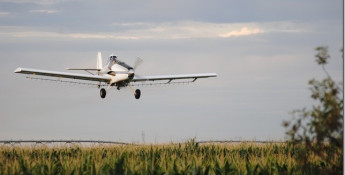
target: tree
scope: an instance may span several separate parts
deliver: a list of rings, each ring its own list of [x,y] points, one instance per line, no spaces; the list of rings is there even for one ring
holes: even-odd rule
[[[305,169],[309,167],[308,161],[311,158],[316,158],[320,159],[328,165],[328,167],[319,167],[323,174],[343,174],[343,134],[344,130],[343,125],[344,120],[343,113],[343,94],[342,83],[337,84],[328,73],[325,66],[330,58],[327,47],[317,47],[316,62],[321,66],[327,77],[320,81],[312,78],[309,83],[312,94],[311,93],[311,98],[318,102],[310,110],[304,109],[294,111],[293,114],[296,118],[291,121],[282,123],[289,130],[285,133],[288,135],[291,144],[302,146],[302,149],[298,149],[296,153],[296,158],[301,166],[301,168]]]

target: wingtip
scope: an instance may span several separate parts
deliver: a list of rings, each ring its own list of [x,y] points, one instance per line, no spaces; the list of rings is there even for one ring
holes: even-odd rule
[[[16,69],[15,69],[14,73],[18,73],[21,72],[22,69],[19,67]]]
[[[219,75],[216,73],[209,73],[210,77],[217,77]]]

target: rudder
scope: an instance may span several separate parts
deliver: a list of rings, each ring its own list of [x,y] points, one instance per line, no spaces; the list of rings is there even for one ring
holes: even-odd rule
[[[97,69],[102,69],[103,68],[102,63],[102,59],[101,52],[98,52],[97,57]]]

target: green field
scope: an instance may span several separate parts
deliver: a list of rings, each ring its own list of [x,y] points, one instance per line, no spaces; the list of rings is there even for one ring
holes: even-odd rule
[[[198,144],[192,140],[184,144],[144,145],[108,146],[104,145],[84,146],[72,145],[60,146],[30,145],[32,146],[8,145],[4,145],[0,146],[0,174],[322,174],[324,169],[330,168],[328,162],[321,160],[316,156],[311,156],[307,163],[300,165],[296,158],[296,152],[303,150],[303,147],[298,147],[283,143],[261,144],[249,143],[227,144]],[[335,157],[333,161],[337,161],[342,155]]]

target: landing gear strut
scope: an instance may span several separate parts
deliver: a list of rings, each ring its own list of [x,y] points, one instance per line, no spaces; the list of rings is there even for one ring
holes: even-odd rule
[[[141,92],[138,88],[137,90],[136,88],[135,93],[134,95],[136,99],[139,99],[141,95]]]
[[[101,98],[105,98],[106,94],[106,91],[103,87],[100,91],[100,94]]]
[[[139,99],[141,95],[141,93],[140,89],[133,90],[135,89],[130,85],[127,87],[129,87],[132,92],[133,92],[136,99]]]

